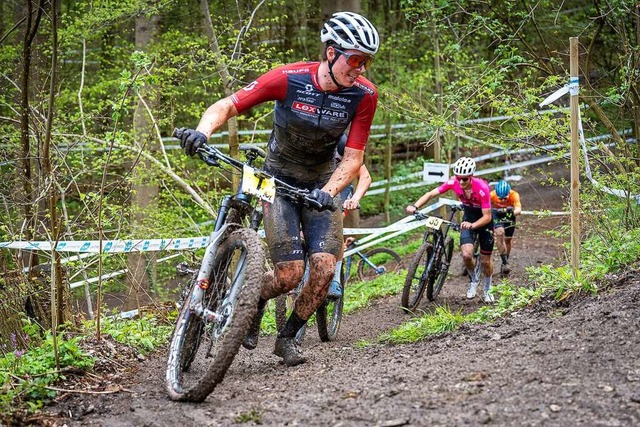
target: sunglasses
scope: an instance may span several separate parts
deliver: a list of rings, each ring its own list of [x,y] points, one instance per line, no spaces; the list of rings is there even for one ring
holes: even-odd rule
[[[373,57],[355,53],[348,53],[344,51],[334,47],[334,50],[338,52],[344,56],[347,64],[351,67],[356,68],[360,68],[364,66],[365,69],[369,69],[370,66],[373,61]]]
[[[465,182],[470,180],[471,178],[471,176],[456,176],[456,179],[460,182]]]

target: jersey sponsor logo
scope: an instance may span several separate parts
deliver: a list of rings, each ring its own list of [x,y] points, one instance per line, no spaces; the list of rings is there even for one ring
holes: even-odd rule
[[[320,114],[323,116],[338,118],[345,118],[348,116],[346,112],[342,111],[337,111],[329,109],[320,109],[316,106],[307,104],[301,102],[295,101],[292,106],[293,110],[301,111],[310,114],[316,115]]]
[[[324,116],[328,116],[336,118],[347,118],[348,114],[344,111],[337,111],[329,109],[322,109],[322,115]]]
[[[335,102],[331,102],[330,105],[331,108],[338,109],[346,109],[346,106],[344,104]]]
[[[314,96],[312,97],[319,98],[320,96],[320,94],[311,90],[312,91],[302,90],[299,89],[295,91],[296,94],[300,94],[309,97]],[[302,97],[299,97],[299,99],[303,100]]]
[[[243,88],[244,91],[250,91],[254,89],[258,85],[258,81],[256,80],[255,80]]]
[[[298,101],[310,103],[312,104],[316,103],[317,99],[312,97],[302,97],[298,99],[300,100]]]
[[[305,104],[301,102],[295,101],[292,106],[295,110],[301,111],[312,114],[317,114],[318,112],[318,107],[316,106]]]
[[[375,93],[373,89],[357,81],[356,81],[354,85],[355,86],[361,89],[366,92],[370,95],[374,95],[374,93]]]
[[[307,73],[311,70],[308,68],[301,68],[299,69],[286,69],[282,71],[284,75],[285,74],[296,74]]]
[[[328,99],[337,101],[343,103],[351,103],[352,101],[352,100],[347,98],[329,94],[327,97]]]

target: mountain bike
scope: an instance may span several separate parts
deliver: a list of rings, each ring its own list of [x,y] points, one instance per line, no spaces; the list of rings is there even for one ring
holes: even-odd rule
[[[406,311],[413,311],[418,306],[426,289],[427,297],[430,301],[434,300],[441,291],[449,269],[453,252],[454,241],[448,234],[450,230],[459,231],[461,225],[453,221],[454,215],[463,208],[459,205],[452,205],[449,219],[445,220],[439,217],[425,215],[418,212],[413,215],[418,220],[425,220],[425,226],[429,229],[424,233],[423,242],[417,251],[409,266],[402,293],[401,304]]]
[[[204,146],[198,149],[198,156],[209,166],[222,168],[224,164],[242,172],[242,179],[234,195],[225,195],[219,207],[215,224],[199,268],[195,271],[182,267],[182,273],[193,274],[178,300],[179,311],[174,332],[169,345],[166,374],[166,388],[170,399],[178,401],[202,402],[222,380],[238,351],[242,341],[256,312],[266,257],[262,241],[256,232],[264,216],[258,205],[259,200],[273,201],[276,194],[299,202],[306,206],[320,208],[318,202],[309,198],[309,191],[291,186],[252,166],[257,157],[265,158],[265,152],[259,148],[241,144],[240,149],[244,152],[247,161],[243,162],[224,154],[212,146]],[[175,130],[173,136],[180,138],[180,130]]]

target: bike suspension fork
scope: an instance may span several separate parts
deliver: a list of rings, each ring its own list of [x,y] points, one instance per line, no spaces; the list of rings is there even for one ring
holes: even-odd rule
[[[225,222],[228,213],[231,206],[231,196],[227,195],[223,198],[221,205],[220,209],[219,209],[214,230],[216,231],[220,230],[220,229]]]

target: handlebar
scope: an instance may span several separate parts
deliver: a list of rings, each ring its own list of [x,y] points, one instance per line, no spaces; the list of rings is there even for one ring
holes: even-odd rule
[[[243,170],[244,165],[250,165],[258,156],[263,158],[267,157],[265,151],[258,147],[248,144],[241,144],[239,148],[244,151],[248,161],[243,162],[223,153],[215,147],[205,144],[197,149],[197,154],[208,166],[221,167],[220,162],[228,164],[238,170]],[[300,201],[304,206],[321,210],[328,209],[333,212],[338,209],[334,204],[327,208],[325,207],[316,200],[309,197],[310,191],[306,189],[301,189],[293,186],[275,177],[264,171],[259,171],[262,177],[269,179],[273,178],[276,185],[276,194],[290,199],[294,201]],[[179,139],[181,134],[180,129],[174,129],[173,136]]]
[[[497,214],[507,214],[505,215],[513,214],[514,210],[513,207],[508,206],[510,207],[500,208],[492,208],[492,213]]]

